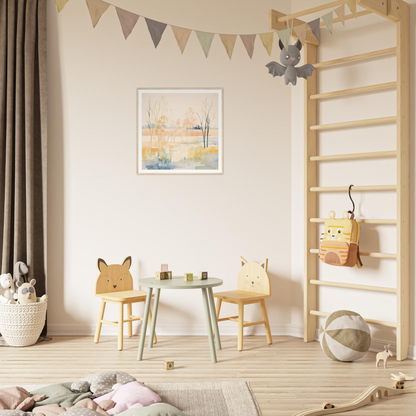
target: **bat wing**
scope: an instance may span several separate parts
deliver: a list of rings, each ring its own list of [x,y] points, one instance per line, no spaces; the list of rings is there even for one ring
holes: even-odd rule
[[[316,69],[313,65],[309,64],[304,65],[299,67],[294,68],[296,69],[297,76],[306,79],[310,76],[312,75],[313,71],[317,70]]]
[[[271,73],[273,77],[278,76],[282,76],[284,75],[286,71],[286,67],[274,61],[273,61],[269,63],[265,66],[268,68],[270,75]]]

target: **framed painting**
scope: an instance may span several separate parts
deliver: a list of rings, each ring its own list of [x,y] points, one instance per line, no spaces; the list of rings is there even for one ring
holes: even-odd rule
[[[137,89],[137,118],[138,126],[137,149],[138,155],[137,174],[223,174],[223,89]]]

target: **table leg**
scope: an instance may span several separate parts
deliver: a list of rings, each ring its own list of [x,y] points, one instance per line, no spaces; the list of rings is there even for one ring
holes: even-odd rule
[[[207,288],[202,288],[202,293],[205,312],[207,329],[208,333],[209,342],[212,362],[216,363],[217,361],[216,353],[215,348],[212,330],[210,314],[209,306],[208,301]]]
[[[153,313],[150,330],[149,338],[148,347],[151,348],[153,347],[155,328],[157,316],[160,293],[160,288],[156,288],[155,291],[155,296],[154,300]]]
[[[221,350],[221,344],[219,332],[218,323],[216,313],[215,305],[212,287],[208,288],[208,292],[210,308],[211,316],[212,321],[215,335],[215,339],[218,351],[219,350]]]
[[[139,344],[139,348],[137,358],[138,361],[142,360],[144,345],[145,341],[148,318],[149,312],[152,296],[153,288],[149,287],[146,300],[144,313],[142,323],[140,339]]]

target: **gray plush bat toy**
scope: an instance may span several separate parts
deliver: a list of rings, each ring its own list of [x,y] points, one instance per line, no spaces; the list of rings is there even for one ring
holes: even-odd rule
[[[306,78],[312,75],[312,74],[316,69],[312,64],[308,64],[298,67],[294,67],[300,62],[300,51],[302,48],[302,44],[299,40],[293,45],[288,45],[288,50],[287,52],[281,40],[279,40],[279,45],[281,49],[280,58],[281,63],[285,65],[284,66],[274,61],[270,62],[266,66],[273,77],[278,76],[284,76],[285,86],[290,82],[296,86],[298,77]]]

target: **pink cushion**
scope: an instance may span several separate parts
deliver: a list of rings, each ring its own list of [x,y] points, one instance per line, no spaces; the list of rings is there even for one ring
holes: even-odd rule
[[[111,415],[116,415],[128,409],[146,406],[156,403],[161,402],[160,396],[139,382],[136,381],[125,384],[116,384],[112,387],[113,391],[106,394],[95,399],[94,400],[97,404],[105,400],[112,400],[116,403],[114,407],[107,410],[107,413]]]

